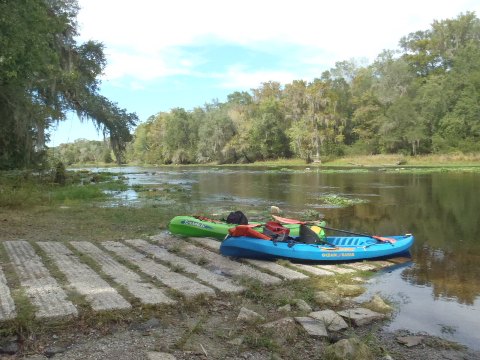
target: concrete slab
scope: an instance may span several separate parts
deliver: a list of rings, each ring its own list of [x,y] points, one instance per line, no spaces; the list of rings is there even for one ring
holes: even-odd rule
[[[225,274],[228,276],[246,276],[257,280],[266,285],[273,284],[279,284],[282,280],[279,278],[265,273],[250,266],[228,258],[199,246],[194,245],[176,238],[159,237],[154,240],[158,241],[158,244],[172,250],[178,251],[183,255],[187,256],[197,261],[209,263],[203,267],[206,267],[215,272]]]
[[[112,241],[102,242],[102,244],[107,250],[112,252],[124,259],[139,267],[142,272],[155,278],[165,285],[179,292],[187,298],[192,298],[201,295],[215,296],[215,291],[211,288],[206,286],[188,277],[173,271],[167,267],[156,262],[145,255],[138,252],[121,243]]]
[[[53,277],[43,263],[42,259],[35,252],[32,246],[27,241],[7,241],[3,243],[6,251],[14,266],[15,271],[19,277],[20,283],[29,299],[36,308],[35,315],[40,318],[55,317],[60,317],[78,314],[76,307],[67,298],[67,294]]]
[[[319,265],[315,266],[318,267],[322,269],[334,272],[340,274],[345,274],[352,273],[356,272],[356,270],[349,268],[342,267],[338,265],[328,264],[324,265]]]
[[[71,242],[71,245],[80,252],[90,257],[99,264],[103,272],[111,277],[116,283],[125,287],[129,292],[143,303],[146,304],[172,304],[177,302],[167,297],[163,291],[152,284],[144,282],[140,276],[125,266],[115,260],[105,252],[93,244],[88,242],[83,241],[81,242]]]
[[[126,240],[126,243],[135,247],[141,251],[154,256],[154,258],[181,267],[183,271],[193,274],[200,280],[214,287],[223,292],[230,293],[238,293],[244,291],[245,288],[236,284],[229,278],[220,274],[217,274],[200,266],[193,263],[186,259],[169,252],[165,249],[147,242],[148,241],[136,239],[134,240]]]
[[[306,279],[309,277],[302,273],[281,265],[273,261],[269,261],[250,259],[241,259],[245,262],[253,265],[262,269],[267,270],[282,278],[286,280],[291,280]],[[209,238],[190,237],[190,239],[199,244],[213,251],[218,252],[220,248],[221,242],[217,240]]]
[[[195,237],[191,237],[190,239],[195,242],[211,250],[218,252],[220,248],[221,242],[221,241],[210,238]]]
[[[12,319],[16,317],[16,314],[14,301],[11,295],[9,287],[8,287],[6,279],[1,267],[0,268],[0,321]]]
[[[304,271],[312,274],[318,276],[330,276],[335,275],[335,273],[331,271],[326,270],[316,266],[310,265],[292,263],[292,267],[297,268]]]
[[[243,259],[246,263],[251,264],[262,269],[267,270],[284,279],[285,280],[295,280],[308,279],[309,276],[279,264],[273,261],[269,261],[250,259]]]
[[[376,266],[370,263],[366,262],[356,262],[358,263],[353,263],[345,264],[346,267],[351,268],[355,270],[362,271],[370,271],[375,270],[378,268]]]
[[[80,261],[64,244],[57,242],[38,242],[37,244],[41,247],[55,264],[61,272],[65,275],[70,286],[76,290],[80,294],[84,296],[89,303],[93,310],[100,311],[107,310],[131,308],[131,305],[112,287],[104,280],[92,269],[88,266]]]

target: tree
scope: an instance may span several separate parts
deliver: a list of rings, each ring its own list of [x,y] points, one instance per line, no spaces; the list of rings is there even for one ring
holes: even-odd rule
[[[219,107],[206,113],[202,112],[202,118],[196,117],[196,121],[199,122],[198,137],[198,143],[197,162],[206,162],[215,160],[223,162],[223,158],[222,151],[225,146],[236,133],[235,127],[232,121],[226,112],[226,108]]]
[[[251,149],[262,159],[271,159],[285,157],[290,157],[289,143],[288,139],[277,118],[274,113],[268,112],[263,114],[262,114],[260,118],[255,119],[250,134],[250,139]]]
[[[138,120],[136,114],[127,112],[98,94],[99,84],[98,76],[102,73],[106,63],[102,44],[91,41],[81,44],[76,44],[77,29],[76,18],[78,11],[77,0],[31,0],[19,1],[7,0],[0,2],[0,47],[2,51],[0,66],[0,125],[2,129],[0,133],[0,168],[4,169],[39,165],[45,152],[45,142],[48,138],[48,131],[53,124],[66,118],[66,112],[74,110],[84,120],[92,120],[103,133],[110,136],[112,147],[119,162],[125,149],[125,144],[131,139],[130,130]]]
[[[165,161],[177,164],[193,163],[197,144],[198,134],[198,125],[193,119],[192,114],[189,113],[182,108],[175,108],[165,118],[165,136],[163,139],[163,143],[165,147]]]

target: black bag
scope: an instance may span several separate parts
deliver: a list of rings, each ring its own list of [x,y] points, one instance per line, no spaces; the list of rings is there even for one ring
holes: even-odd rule
[[[248,224],[248,220],[246,216],[240,211],[234,211],[236,212],[231,212],[228,216],[226,220],[227,223],[232,224],[242,225],[246,225]]]

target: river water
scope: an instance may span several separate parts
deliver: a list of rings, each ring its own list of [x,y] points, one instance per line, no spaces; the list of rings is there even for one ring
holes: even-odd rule
[[[393,173],[377,170],[332,172],[307,168],[285,169],[180,167],[141,168],[126,167],[96,170],[122,172],[130,184],[151,185],[181,194],[174,199],[159,198],[159,215],[166,221],[176,215],[199,214],[205,215],[218,214],[226,215],[233,210],[241,210],[250,218],[267,214],[271,204],[280,207],[288,217],[301,218],[304,214],[317,212],[323,215],[329,227],[378,235],[415,234],[415,243],[411,250],[411,262],[377,275],[370,280],[365,298],[377,293],[397,304],[398,309],[392,321],[386,326],[389,330],[406,329],[415,332],[425,332],[464,344],[474,349],[480,349],[480,205],[480,173],[460,172],[425,172]],[[364,203],[342,207],[327,205],[320,199],[326,195],[333,195],[348,199],[362,199]],[[122,200],[135,206],[146,204],[133,190],[123,195]]]

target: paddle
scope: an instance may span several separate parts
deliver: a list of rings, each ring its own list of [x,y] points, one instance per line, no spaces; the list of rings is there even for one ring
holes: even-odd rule
[[[360,236],[369,237],[377,240],[381,242],[387,242],[392,244],[396,242],[396,240],[392,238],[376,236],[377,235],[371,235],[360,233],[353,232],[345,230],[332,228],[324,226],[321,227],[328,230],[329,230],[341,232]],[[305,225],[309,222],[292,219],[280,217],[273,215],[271,216],[277,220],[277,221],[289,224],[301,224]]]

